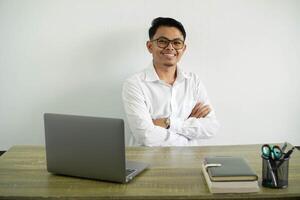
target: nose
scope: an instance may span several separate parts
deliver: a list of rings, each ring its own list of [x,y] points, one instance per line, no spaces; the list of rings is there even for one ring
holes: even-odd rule
[[[171,42],[170,41],[168,45],[165,49],[171,50],[175,50],[173,47]]]

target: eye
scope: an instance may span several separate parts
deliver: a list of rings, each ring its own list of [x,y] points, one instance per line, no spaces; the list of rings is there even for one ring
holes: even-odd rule
[[[160,44],[165,45],[169,43],[168,40],[163,39],[159,39],[156,41]]]
[[[179,40],[175,40],[174,42],[173,40],[173,44],[177,46],[181,46],[183,43],[183,42]]]

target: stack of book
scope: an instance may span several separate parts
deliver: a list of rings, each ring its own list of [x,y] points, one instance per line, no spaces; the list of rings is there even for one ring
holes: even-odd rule
[[[209,189],[211,193],[244,193],[259,192],[258,180],[258,176],[252,169],[245,159],[240,157],[216,156],[212,157],[208,157],[204,158],[202,165],[202,170]]]

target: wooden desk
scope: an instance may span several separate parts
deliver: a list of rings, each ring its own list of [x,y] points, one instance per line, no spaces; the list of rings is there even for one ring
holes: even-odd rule
[[[45,149],[41,146],[15,146],[0,157],[0,199],[87,199],[141,199],[139,200],[161,199],[165,200],[170,199],[262,199],[266,198],[279,199],[300,199],[300,152],[294,152],[290,161],[289,176],[289,187],[286,189],[275,189],[261,188],[260,193],[244,194],[210,194],[200,168],[200,163],[204,156],[213,155],[225,155],[242,156],[246,158],[259,176],[261,184],[261,168],[260,145],[242,145],[240,146],[222,146],[200,147],[182,147],[160,148],[145,148],[131,147],[126,150],[128,159],[151,163],[151,167],[128,184],[120,184],[68,177],[52,175],[46,171],[45,156]]]

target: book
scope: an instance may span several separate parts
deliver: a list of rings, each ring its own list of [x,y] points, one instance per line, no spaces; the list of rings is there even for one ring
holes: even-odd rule
[[[208,167],[207,170],[209,176],[212,181],[253,181],[258,180],[258,176],[257,175],[252,169],[245,159],[241,157],[221,156],[216,156],[212,157],[208,157],[204,158],[204,165],[209,165],[213,167]],[[216,165],[220,165],[221,166],[216,166]]]
[[[202,167],[202,171],[206,181],[208,188],[211,193],[247,193],[258,192],[259,190],[258,182],[257,180],[253,181],[212,181],[211,180],[204,164],[203,162]]]

